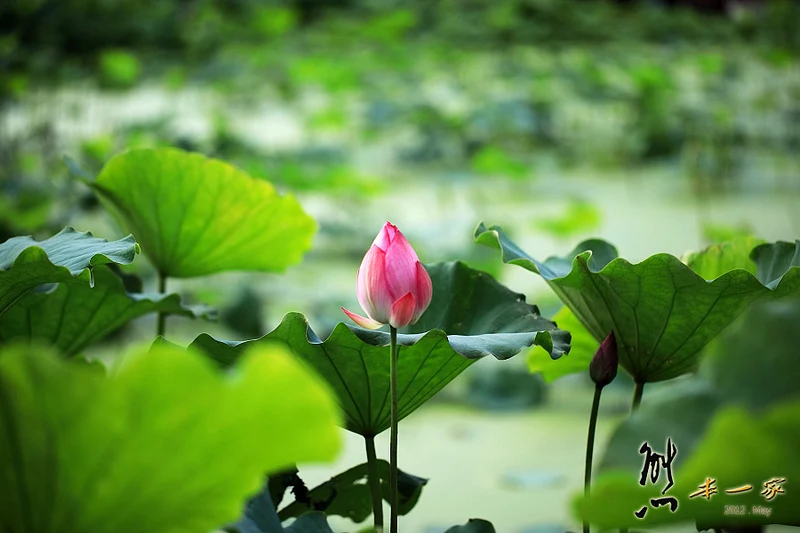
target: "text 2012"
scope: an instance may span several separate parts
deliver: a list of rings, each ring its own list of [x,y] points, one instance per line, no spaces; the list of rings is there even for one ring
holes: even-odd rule
[[[743,515],[747,514],[747,509],[745,505],[725,505],[724,514],[727,515]]]

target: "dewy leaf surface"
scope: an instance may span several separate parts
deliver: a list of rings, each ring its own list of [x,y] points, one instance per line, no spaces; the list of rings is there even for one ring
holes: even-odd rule
[[[71,228],[65,228],[57,234],[43,241],[36,241],[29,236],[13,237],[0,245],[0,316],[26,293],[41,284],[72,280],[88,268],[109,263],[130,264],[138,252],[138,246],[132,236],[111,242],[92,236],[90,232],[80,233]]]
[[[668,254],[656,254],[635,265],[617,257],[616,248],[601,240],[585,241],[565,257],[552,257],[541,263],[526,254],[498,227],[487,227],[480,223],[475,234],[475,241],[501,249],[503,262],[519,265],[540,274],[597,340],[602,341],[612,329],[617,337],[621,365],[639,382],[650,382],[670,379],[696,369],[699,351],[727,326],[756,299],[769,296],[783,296],[800,292],[800,269],[792,263],[791,254],[796,254],[795,248],[778,243],[778,248],[765,248],[773,255],[769,263],[781,266],[768,275],[775,279],[766,285],[747,270],[736,268],[708,282],[678,259]],[[757,269],[766,261],[756,260]],[[759,255],[760,246],[752,253]]]
[[[398,381],[399,393],[399,415],[401,419],[415,410],[480,357],[489,355],[506,360],[533,344],[542,347],[555,359],[569,351],[569,334],[556,328],[555,323],[541,317],[537,308],[524,302],[524,296],[509,290],[484,273],[455,262],[427,266],[433,285],[433,297],[430,307],[409,331],[398,333],[399,355]],[[190,346],[203,351],[224,366],[235,361],[241,350],[250,345],[277,341],[287,345],[293,353],[317,371],[332,387],[345,414],[345,428],[365,436],[376,435],[389,427],[390,418],[389,385],[389,332],[367,330],[339,323],[325,342],[318,338],[302,315],[290,312],[275,330],[259,339],[240,342],[219,341],[205,334],[198,337]],[[418,329],[430,329],[423,333]]]
[[[48,293],[30,292],[20,298],[15,305],[0,317],[0,343],[7,344],[14,342],[39,342],[55,346],[62,355],[70,357],[79,353],[85,348],[130,321],[147,314],[160,312],[190,317],[203,316],[201,311],[182,306],[179,295],[143,294],[126,292],[122,279],[104,265],[94,269],[94,286],[90,285],[87,271],[70,280],[61,282],[54,291]]]
[[[106,206],[118,215],[141,244],[145,254],[152,260],[158,270],[167,276],[182,277],[200,276],[229,270],[264,271],[282,271],[301,260],[302,254],[310,248],[316,225],[291,195],[280,196],[270,182],[253,178],[241,170],[222,161],[172,148],[132,150],[116,156],[107,163],[95,181],[89,183]]]
[[[120,533],[191,533],[211,531],[238,518],[246,498],[258,492],[265,474],[298,462],[332,460],[340,447],[337,410],[327,387],[278,347],[253,349],[232,373],[222,373],[204,358],[190,351],[159,346],[125,360],[120,369],[108,378],[82,363],[64,360],[48,352],[32,348],[14,347],[0,353],[0,495],[0,530],[57,533],[91,533],[101,531]]]
[[[800,492],[793,488],[800,476],[797,452],[800,447],[800,359],[796,358],[800,335],[800,301],[788,299],[777,301],[765,300],[754,305],[737,323],[712,344],[696,376],[684,378],[658,395],[648,396],[646,391],[640,408],[615,431],[603,456],[600,473],[588,499],[579,498],[576,507],[577,513],[604,528],[637,527],[685,521],[699,521],[703,528],[718,527],[736,518],[742,523],[800,525]],[[659,453],[664,453],[667,437],[679,448],[671,467],[675,484],[666,494],[679,498],[679,508],[674,514],[664,509],[649,509],[642,521],[632,515],[665,487],[666,479],[662,476],[656,486],[641,487],[638,482],[645,457],[638,452],[642,442],[647,442]],[[786,478],[785,492],[768,502],[762,494],[763,483],[772,478]],[[715,480],[717,493],[710,498],[690,497],[708,477]],[[749,513],[743,517],[726,515],[724,505],[744,506]],[[769,507],[773,510],[768,517],[751,513],[753,506]],[[727,493],[723,491],[750,484],[753,488],[745,493]]]

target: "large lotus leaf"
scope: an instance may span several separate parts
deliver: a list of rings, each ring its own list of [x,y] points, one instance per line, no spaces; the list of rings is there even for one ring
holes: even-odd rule
[[[560,328],[570,332],[572,337],[570,354],[568,358],[554,360],[548,357],[540,350],[531,350],[528,356],[528,368],[533,373],[540,373],[548,383],[566,375],[588,371],[590,363],[599,345],[599,341],[594,338],[570,309],[565,306],[553,317]],[[741,237],[732,241],[710,246],[704,250],[687,254],[682,259],[689,267],[705,279],[713,279],[735,268],[741,268],[756,274],[756,263],[749,258],[754,248],[763,242],[759,239],[748,237]]]
[[[228,270],[280,271],[300,261],[303,253],[310,248],[316,225],[291,195],[281,196],[270,183],[253,178],[240,169],[219,160],[170,148],[132,150],[116,156],[107,163],[95,181],[89,183],[106,206],[120,218],[141,244],[144,251],[162,274],[174,277],[200,276]]]
[[[736,268],[708,282],[675,257],[668,254],[656,254],[635,265],[617,257],[616,248],[601,240],[585,241],[565,257],[552,257],[541,263],[527,255],[498,227],[487,227],[480,223],[475,234],[476,241],[500,248],[504,262],[518,265],[540,274],[597,340],[601,341],[613,330],[617,339],[621,365],[637,382],[650,382],[670,379],[696,369],[700,350],[727,326],[756,299],[777,294],[783,295],[800,292],[800,269],[789,261],[772,261],[785,267],[785,271],[771,273],[775,280],[767,286],[747,270]],[[763,244],[782,259],[796,251],[780,244],[775,248]]]
[[[669,521],[692,520],[715,527],[726,522],[725,505],[745,506],[748,512],[756,505],[772,507],[771,517],[745,516],[764,523],[800,524],[800,493],[789,488],[772,502],[766,502],[761,494],[764,482],[774,477],[786,478],[788,487],[800,474],[797,452],[800,447],[800,394],[796,385],[800,380],[800,361],[796,356],[796,348],[800,340],[800,302],[787,300],[777,302],[768,300],[755,305],[729,330],[713,343],[696,376],[685,378],[660,394],[646,398],[639,409],[614,432],[601,463],[602,474],[598,477],[589,499],[578,501],[578,511],[594,523],[610,527],[649,525]],[[675,514],[659,509],[650,509],[643,520],[636,519],[631,512],[641,508],[667,484],[663,477],[655,490],[651,484],[641,488],[638,483],[644,459],[638,450],[642,442],[649,442],[655,451],[663,453],[668,437],[679,449],[671,468],[676,485],[667,493],[679,498],[679,509]],[[709,500],[689,497],[707,477],[715,479],[718,493]],[[726,494],[724,490],[748,484],[755,487],[747,493]]]
[[[65,228],[57,234],[43,241],[36,241],[30,237],[13,237],[0,245],[0,316],[26,293],[41,284],[68,281],[94,266],[111,263],[130,264],[140,249],[132,236],[111,242],[92,236],[90,232],[80,233],[71,228]]]
[[[188,317],[207,316],[207,312],[199,308],[195,309],[183,306],[178,295],[128,293],[125,289],[122,279],[105,265],[94,269],[94,287],[88,281],[89,272],[84,272],[75,278],[59,283],[55,290],[48,293],[30,292],[19,299],[16,304],[0,317],[0,343],[10,343],[14,341],[39,342],[56,346],[61,354],[68,357],[76,355],[89,345],[99,340],[131,320],[150,313],[174,314]]]
[[[414,328],[430,328],[426,333],[399,333],[398,377],[399,415],[401,419],[415,410],[480,357],[489,355],[506,360],[532,344],[541,346],[555,359],[569,351],[569,334],[556,328],[554,323],[541,317],[537,308],[526,303],[523,296],[509,290],[484,273],[455,262],[427,266],[433,285],[433,300]],[[389,332],[371,331],[339,323],[325,342],[319,339],[302,315],[293,313],[287,315],[276,329],[259,339],[241,342],[220,341],[203,334],[191,344],[222,364],[230,364],[248,345],[279,341],[289,346],[293,352],[323,376],[335,391],[345,415],[345,428],[365,436],[375,435],[390,427],[389,385]]]
[[[128,358],[109,378],[84,364],[33,348],[12,347],[0,354],[0,527],[2,531],[91,532],[139,533],[146,530],[167,533],[210,531],[239,517],[245,499],[259,490],[265,473],[282,469],[295,462],[331,460],[341,446],[335,403],[325,386],[279,347],[253,349],[232,373],[222,373],[204,358],[189,351],[161,346]]]

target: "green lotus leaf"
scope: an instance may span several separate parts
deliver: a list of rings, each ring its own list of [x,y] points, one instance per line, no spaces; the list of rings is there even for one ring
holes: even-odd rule
[[[588,371],[589,365],[600,344],[585,328],[566,305],[553,318],[554,322],[562,329],[571,333],[571,339],[569,356],[553,360],[542,350],[531,349],[527,357],[527,364],[530,372],[540,374],[546,382],[550,383],[566,375]]]
[[[617,257],[616,249],[606,241],[592,240],[583,242],[565,257],[552,257],[543,262],[537,261],[524,252],[498,227],[480,224],[476,230],[475,241],[501,249],[503,262],[519,265],[541,275],[560,298],[573,312],[596,340],[601,341],[613,330],[617,339],[621,366],[638,382],[652,382],[670,379],[695,370],[700,350],[713,338],[723,330],[754,301],[762,297],[800,293],[800,268],[792,263],[797,260],[795,246],[763,245],[753,251],[757,268],[764,264],[763,256],[772,255],[772,263],[786,268],[768,274],[773,280],[766,285],[747,270],[739,268],[727,272],[708,282],[675,257],[668,254],[656,254],[635,265]]]
[[[463,525],[455,526],[448,528],[444,533],[495,533],[495,528],[490,522],[482,519],[469,519],[467,523]]]
[[[314,511],[302,515],[289,526],[283,530],[287,533],[334,533],[327,521],[326,515],[322,512]]]
[[[305,485],[297,475],[297,469],[293,468],[270,476],[268,483],[257,495],[248,501],[243,515],[239,521],[224,528],[225,531],[236,533],[273,533],[290,532],[315,533],[333,533],[327,522],[327,517],[333,515],[348,517],[357,522],[363,521],[372,511],[369,491],[363,482],[366,475],[367,466],[363,464],[349,470],[310,490],[305,490]],[[400,472],[399,484],[401,506],[413,507],[426,480]],[[280,502],[284,494],[292,486],[297,500],[277,513],[275,501]],[[388,463],[381,461],[381,474],[384,479],[388,478]],[[291,525],[284,528],[281,522],[291,518],[295,518]],[[412,485],[407,485],[410,478]],[[294,487],[301,488],[295,492]]]
[[[39,342],[55,346],[63,356],[71,357],[133,319],[152,313],[166,313],[194,318],[209,316],[209,312],[201,308],[192,308],[182,305],[179,295],[144,294],[127,292],[120,277],[105,265],[94,269],[94,287],[88,282],[89,273],[85,272],[67,281],[62,281],[52,293],[30,292],[19,299],[16,304],[0,317],[0,343],[23,342]]]
[[[29,236],[14,237],[0,244],[0,316],[6,311],[22,296],[39,285],[72,280],[84,271],[98,265],[113,263],[130,264],[140,249],[132,236],[110,242],[93,236],[88,232],[82,233],[68,227],[44,241],[36,241]]]
[[[581,516],[604,528],[651,526],[669,522],[692,521],[705,528],[720,527],[730,523],[800,525],[800,492],[790,489],[800,476],[797,452],[800,447],[800,361],[796,356],[796,347],[800,341],[800,301],[768,299],[756,304],[732,327],[711,344],[697,375],[681,379],[674,385],[645,399],[639,409],[614,432],[600,465],[601,472],[588,498],[578,498],[575,509]],[[677,446],[678,452],[671,466],[675,484],[666,494],[678,498],[679,506],[674,514],[667,509],[649,509],[641,521],[632,515],[666,487],[666,479],[662,477],[657,485],[639,486],[644,456],[639,453],[640,444],[647,441],[657,453],[663,453],[668,437]],[[768,502],[761,493],[764,483],[773,478],[786,478],[786,491]],[[717,492],[708,499],[700,497],[689,498],[707,478],[715,479]],[[753,506],[772,508],[769,517],[753,513]],[[745,493],[724,493],[730,489],[750,484],[753,488]],[[726,514],[726,505],[745,510],[745,516]]]
[[[571,333],[572,339],[569,357],[556,360],[549,358],[542,350],[531,350],[528,356],[528,368],[533,373],[540,373],[548,383],[566,375],[587,371],[590,363],[599,345],[599,341],[592,336],[569,308],[564,306],[553,318],[559,327]],[[764,242],[759,239],[748,237],[741,237],[729,242],[713,245],[702,251],[686,254],[682,260],[693,270],[705,279],[713,279],[735,268],[742,268],[756,274],[756,263],[749,258],[753,248]]]
[[[229,526],[224,530],[238,533],[334,533],[327,521],[327,516],[322,511],[314,511],[308,512],[299,517],[290,525],[284,528],[279,521],[273,507],[270,517],[259,517],[259,521],[248,517],[244,518],[232,526]],[[268,495],[263,498],[268,500]]]
[[[162,346],[129,357],[108,377],[75,360],[64,360],[42,349],[13,347],[0,353],[0,480],[0,527],[3,531],[92,532],[140,533],[147,530],[168,533],[210,531],[237,518],[247,497],[259,491],[264,474],[300,461],[325,461],[333,459],[341,445],[336,407],[327,387],[280,347],[257,347],[244,357],[233,373],[223,373],[191,351]]]
[[[763,244],[752,250],[751,258],[757,265],[757,278],[768,287],[774,290],[776,295],[780,297],[800,293],[800,276],[797,272],[800,265],[800,239],[794,243],[782,242]]]
[[[524,296],[509,290],[484,273],[455,262],[426,266],[433,282],[433,300],[418,323],[398,334],[399,353],[398,360],[399,418],[405,418],[479,358],[488,355],[505,360],[534,344],[543,348],[556,359],[569,351],[569,334],[556,328],[554,323],[541,317],[536,307],[525,303]],[[239,342],[219,341],[203,333],[190,346],[202,351],[223,365],[231,364],[247,346],[278,341],[287,345],[293,353],[317,371],[332,387],[345,414],[345,428],[364,436],[373,436],[388,428],[390,421],[389,382],[389,332],[371,331],[339,323],[324,342],[316,335],[302,315],[290,312],[275,330],[258,339]]]
[[[248,501],[245,507],[243,515],[236,523],[226,526],[223,531],[235,533],[279,533],[283,531],[283,527],[277,514],[271,493],[271,482],[270,486],[266,486],[255,496]],[[274,478],[270,477],[270,482]]]
[[[368,475],[368,463],[362,463],[309,490],[302,500],[297,499],[280,510],[278,514],[281,521],[297,517],[309,511],[317,510],[325,512],[328,516],[335,515],[348,518],[356,523],[362,522],[373,513],[370,488],[367,483]],[[428,480],[398,470],[398,514],[402,516],[411,511],[418,501],[422,491]],[[387,461],[378,459],[377,466],[384,500],[389,501],[389,489],[388,485],[390,465]]]
[[[105,166],[95,181],[88,182],[103,202],[137,238],[144,252],[162,274],[171,277],[193,277],[229,270],[241,270],[277,272],[299,262],[304,252],[310,248],[316,225],[291,195],[280,196],[271,183],[253,178],[240,169],[219,160],[170,148],[132,150],[113,157]]]
[[[751,252],[758,246],[765,243],[762,239],[751,237],[739,237],[729,241],[712,245],[699,252],[693,252],[685,254],[682,261],[704,279],[712,280],[734,269],[745,269],[756,276],[757,270],[757,264],[750,258]]]

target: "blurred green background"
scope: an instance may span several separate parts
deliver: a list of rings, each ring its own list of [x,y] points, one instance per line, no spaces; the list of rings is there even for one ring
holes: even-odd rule
[[[137,2],[130,0],[11,0],[0,7],[0,241],[23,233],[46,238],[67,224],[111,240],[122,233],[84,186],[69,177],[64,154],[94,175],[115,152],[134,147],[171,145],[225,159],[295,195],[320,226],[312,253],[285,275],[224,274],[209,280],[171,282],[187,299],[220,308],[221,321],[212,325],[171,318],[170,339],[187,343],[202,329],[223,338],[244,339],[268,332],[288,310],[303,312],[322,336],[343,318],[339,306],[355,309],[355,270],[385,219],[401,227],[425,263],[459,259],[490,272],[553,316],[561,304],[539,279],[519,269],[502,266],[494,251],[472,244],[472,232],[479,220],[503,225],[536,258],[565,253],[584,237],[599,236],[617,245],[622,256],[635,262],[660,251],[677,255],[745,233],[773,241],[800,237],[800,1],[617,2],[566,0],[196,0]],[[591,392],[587,378],[566,378],[549,387],[526,372],[523,356],[508,363],[483,361],[402,425],[401,467],[415,474],[432,478],[416,510],[400,521],[406,531],[435,532],[473,516],[488,518],[501,531],[546,533],[574,526],[568,498],[581,488],[585,424]],[[599,431],[599,446],[627,406],[628,384],[623,378],[607,394]],[[360,440],[355,436],[337,465],[308,470],[309,485],[361,460]],[[153,332],[153,317],[115,334],[100,351],[112,349]],[[154,290],[156,280],[144,259],[133,266]],[[470,483],[464,483],[464,464],[474,469]]]

